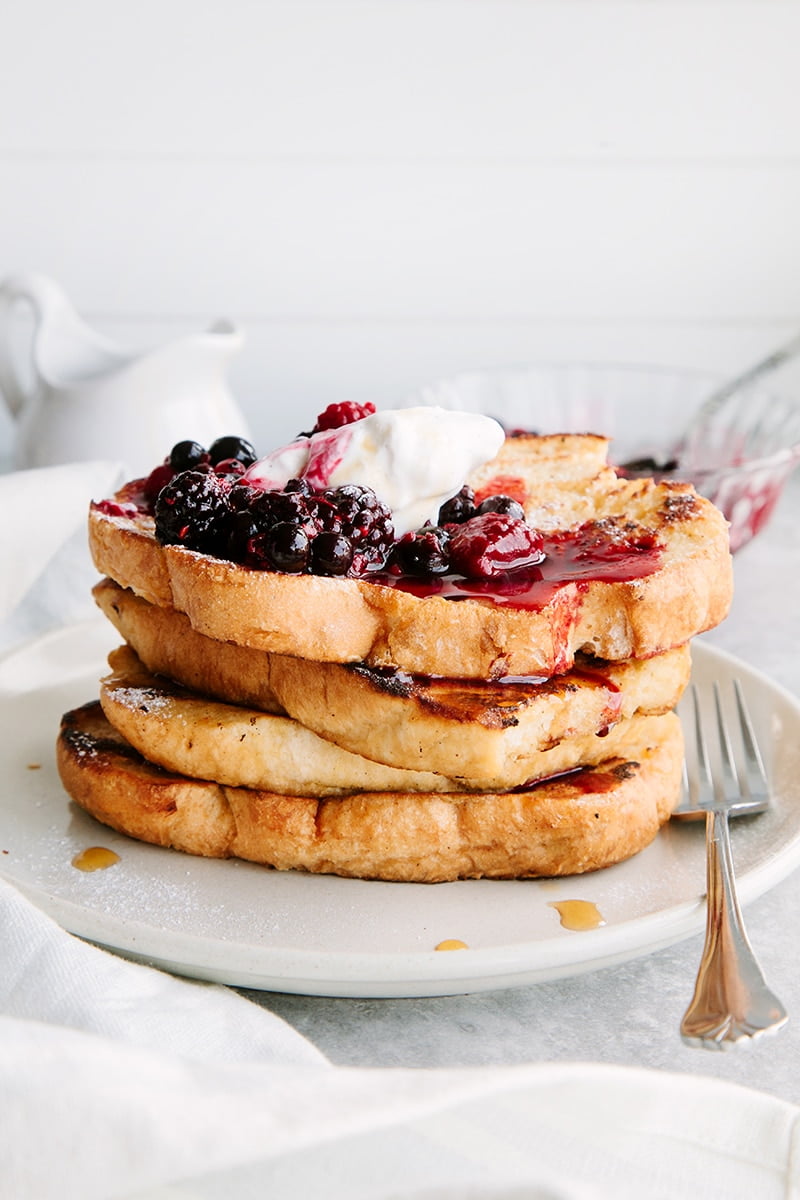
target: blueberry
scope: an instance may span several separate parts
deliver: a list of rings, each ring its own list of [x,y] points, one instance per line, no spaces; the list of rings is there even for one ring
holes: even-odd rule
[[[487,497],[477,507],[474,515],[483,515],[491,512],[509,516],[519,520],[525,520],[525,513],[521,504],[508,495],[498,494]]]
[[[305,529],[289,522],[281,522],[274,526],[265,539],[265,549],[275,569],[290,573],[299,573],[304,571],[308,563],[311,543]]]
[[[263,565],[264,556],[257,556],[258,562],[252,562],[253,552],[251,543],[262,531],[261,527],[248,510],[233,510],[228,523],[228,536],[225,553],[228,558],[234,562],[250,565]]]
[[[354,554],[353,545],[350,539],[342,534],[330,531],[326,531],[317,535],[312,544],[312,569],[315,574],[338,576],[346,574],[352,564]]]
[[[230,508],[235,512],[246,511],[251,508],[256,497],[261,494],[259,491],[250,488],[245,484],[238,481],[231,486],[228,496]]]
[[[196,441],[184,440],[174,445],[169,456],[169,464],[176,473],[191,469],[195,467],[204,461],[208,461],[205,448]]]
[[[251,444],[243,438],[235,436],[225,436],[215,440],[209,449],[210,460],[214,465],[226,459],[236,459],[241,462],[247,467],[256,461],[257,455]]]

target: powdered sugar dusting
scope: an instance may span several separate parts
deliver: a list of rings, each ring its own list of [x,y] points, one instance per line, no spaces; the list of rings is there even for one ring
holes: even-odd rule
[[[109,695],[118,703],[131,711],[152,712],[162,712],[170,707],[170,697],[157,688],[145,686],[115,685],[108,688]]]

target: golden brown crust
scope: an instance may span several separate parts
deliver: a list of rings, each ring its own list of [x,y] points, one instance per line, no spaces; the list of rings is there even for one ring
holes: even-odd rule
[[[476,600],[451,601],[435,595],[421,598],[395,588],[358,580],[256,571],[174,546],[158,547],[148,518],[138,522],[92,509],[89,522],[90,543],[97,569],[154,603],[179,608],[199,633],[248,647],[321,661],[366,662],[375,666],[396,666],[413,673],[490,679],[509,674],[554,674],[568,669],[578,650],[615,661],[658,654],[717,624],[727,613],[733,589],[726,523],[721,513],[686,484],[620,479],[603,462],[606,440],[589,436],[559,435],[553,437],[508,439],[495,460],[475,474],[473,482],[488,488],[516,478],[529,522],[545,530],[574,528],[589,518],[610,521],[613,532],[639,530],[656,536],[664,548],[657,571],[632,581],[595,580],[563,583],[548,602],[535,612]]]
[[[499,794],[416,795],[361,793],[341,798],[317,800],[187,780],[147,764],[106,721],[96,702],[65,715],[56,753],[62,782],[73,799],[100,821],[141,840],[213,857],[237,856],[274,867],[388,880],[434,882],[460,878],[564,875],[593,870],[627,858],[649,844],[678,801],[682,755],[681,727],[674,713],[648,719],[634,759],[611,759],[599,767],[522,792]]]
[[[102,573],[112,577],[121,587],[130,588],[154,605],[171,606],[172,593],[168,570],[161,548],[153,536],[153,520],[143,517],[132,519],[120,516],[110,517],[93,507],[89,515],[89,545],[95,563],[105,563]]]
[[[235,823],[223,789],[215,784],[203,784],[167,773],[146,761],[130,747],[105,718],[98,702],[92,702],[63,716],[57,747],[57,764],[63,785],[73,800],[102,823],[140,840],[208,857],[228,857],[229,847],[235,835]]]

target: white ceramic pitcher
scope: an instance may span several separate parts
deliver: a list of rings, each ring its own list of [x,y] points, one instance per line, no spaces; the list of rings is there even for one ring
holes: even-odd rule
[[[207,446],[217,437],[230,434],[249,437],[246,422],[227,385],[225,374],[228,358],[242,346],[243,334],[227,322],[219,322],[203,333],[183,337],[161,347],[139,354],[127,352],[97,334],[82,321],[58,284],[43,275],[27,274],[8,278],[0,287],[0,388],[17,424],[15,466],[34,467],[79,460],[114,459],[124,463],[131,477],[146,474],[161,461],[177,441],[189,438]],[[33,309],[34,323],[32,346],[21,348],[21,306]]]

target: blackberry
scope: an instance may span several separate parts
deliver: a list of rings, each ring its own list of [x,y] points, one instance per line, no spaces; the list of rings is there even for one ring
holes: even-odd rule
[[[426,577],[445,573],[451,568],[448,547],[450,536],[447,530],[436,526],[426,526],[421,529],[404,535],[394,546],[391,557],[393,563],[405,574]]]
[[[311,484],[304,478],[292,478],[287,483],[284,489],[285,493],[299,493],[308,496],[313,495],[314,490]]]
[[[319,499],[330,507],[322,510],[324,528],[333,532],[339,532],[350,540],[353,550],[352,574],[361,574],[367,569],[384,565],[394,543],[394,528],[390,509],[380,500],[371,488],[353,483],[324,491]]]
[[[476,507],[474,515],[479,516],[491,512],[509,516],[524,521],[525,513],[521,504],[510,496],[503,494],[497,494],[486,498]]]
[[[228,496],[229,505],[232,511],[236,512],[249,510],[258,496],[262,494],[259,490],[254,489],[239,481],[235,481],[231,487]]]
[[[296,524],[303,524],[309,522],[313,516],[313,505],[309,507],[308,498],[301,492],[284,492],[269,492],[269,511],[272,519],[276,522],[288,522]]]
[[[457,494],[444,502],[439,511],[438,518],[438,525],[459,524],[469,519],[475,515],[475,499],[473,489],[465,484]]]
[[[253,568],[289,572],[357,576],[385,564],[395,539],[390,510],[366,487],[351,484],[317,493],[303,480],[292,480],[282,492],[250,488],[246,483],[221,477],[215,471],[191,471],[175,479],[173,489],[165,494],[157,529],[158,537],[212,553],[224,554],[234,561]],[[177,482],[185,477],[187,485]]]
[[[223,479],[212,472],[197,470],[190,470],[178,474],[160,491],[155,506],[155,533],[160,544],[175,544],[207,553],[224,552],[231,510],[228,501],[229,487]]]
[[[177,473],[194,468],[202,462],[209,462],[209,457],[204,447],[194,440],[184,440],[174,445],[169,455],[168,462],[174,473]]]
[[[309,511],[319,530],[334,533],[341,533],[343,522],[342,517],[335,504],[329,497],[328,493],[323,492],[309,498],[308,503]]]
[[[235,436],[225,436],[214,440],[208,451],[211,464],[216,465],[227,459],[236,459],[241,462],[247,467],[256,461],[257,455],[252,445],[243,438]]]

